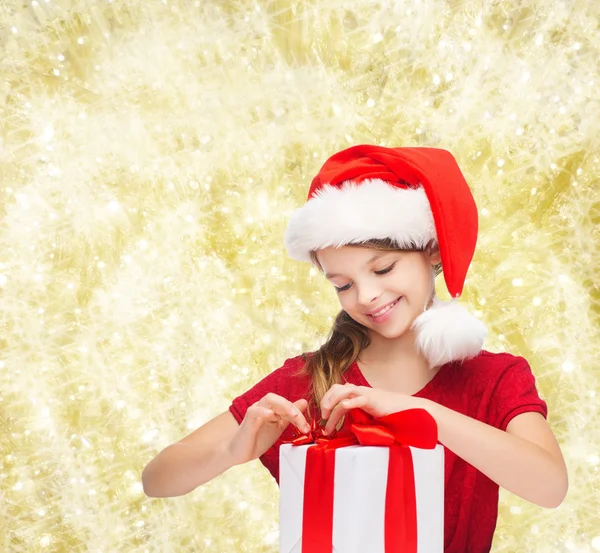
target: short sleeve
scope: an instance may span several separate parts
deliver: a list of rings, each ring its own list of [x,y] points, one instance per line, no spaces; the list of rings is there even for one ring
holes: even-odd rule
[[[286,360],[282,366],[269,374],[244,393],[234,399],[229,409],[239,424],[244,418],[248,408],[269,393],[273,393],[289,399],[290,377],[291,371],[297,367],[298,363],[298,358],[292,358]]]
[[[287,359],[282,366],[271,373],[257,383],[247,391],[234,399],[229,409],[239,424],[242,422],[246,414],[248,408],[269,393],[274,393],[289,400],[293,401],[306,396],[308,382],[306,376],[301,376],[301,370],[304,365],[303,358],[299,357]],[[278,483],[279,474],[279,448],[287,432],[289,437],[293,429],[289,426],[276,443],[260,457],[261,463],[266,467]]]
[[[526,412],[537,412],[546,418],[548,413],[546,402],[540,398],[536,385],[536,380],[528,362],[523,357],[513,357],[512,361],[500,372],[491,397],[489,414],[490,418],[490,424],[504,431],[512,419],[516,416]]]

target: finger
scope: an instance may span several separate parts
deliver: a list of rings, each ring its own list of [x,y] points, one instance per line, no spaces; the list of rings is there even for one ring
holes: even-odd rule
[[[346,414],[348,410],[344,403],[348,400],[343,400],[335,406],[332,410],[328,419],[326,425],[324,429],[324,434],[327,435],[331,434],[336,428],[338,424],[342,417]]]
[[[323,397],[321,403],[321,415],[324,420],[329,418],[334,407],[345,398],[355,396],[359,388],[357,386],[350,384],[341,385],[337,384],[330,388],[330,389]]]
[[[305,399],[299,399],[292,404],[302,413],[297,417],[297,422],[296,426],[303,432],[310,432],[310,426],[308,422],[306,417],[306,413],[308,406],[308,401]]]
[[[320,406],[321,410],[321,415],[324,420],[328,419],[333,409],[341,399],[341,395],[349,388],[340,384],[335,384],[326,392],[321,400]]]
[[[262,406],[258,404],[254,404],[248,408],[246,414],[245,419],[248,419],[252,424],[256,424],[260,425],[266,419],[271,419],[275,414],[273,410]]]
[[[344,400],[342,404],[345,409],[350,410],[360,408],[364,408],[368,403],[368,397],[364,395],[360,395],[355,397]]]
[[[299,407],[294,403],[276,394],[268,394],[260,400],[259,404],[263,404],[288,423],[290,422],[302,432],[309,432],[310,427]],[[301,408],[304,403],[300,403]],[[307,400],[302,400],[300,401],[304,402]]]
[[[325,428],[325,434],[328,434],[334,431],[342,417],[352,409],[363,408],[368,405],[368,396],[364,395],[356,396],[342,400],[333,410]]]
[[[306,410],[308,406],[308,402],[306,399],[302,398],[292,403],[300,410],[303,414]]]
[[[286,412],[279,415],[275,410],[275,415],[285,422],[285,426],[291,423],[302,433],[308,433],[310,430],[310,426],[302,414],[298,416],[289,416]]]
[[[300,413],[301,414],[300,410],[288,400],[276,394],[268,393],[257,403],[262,406],[271,409],[281,416],[285,416],[289,418],[296,416]]]
[[[299,411],[290,417],[286,415],[281,416],[286,418],[295,426],[302,432],[307,433],[310,431],[310,426],[305,416]]]
[[[254,405],[248,409],[247,416],[250,418],[249,425],[250,423],[256,432],[260,427],[266,423],[273,425],[277,425],[280,431],[284,431],[287,426],[292,422],[288,417],[280,415],[272,409],[266,408],[259,405]]]
[[[357,396],[353,397],[344,400],[342,403],[347,412],[353,409],[361,409],[369,404],[369,396]]]

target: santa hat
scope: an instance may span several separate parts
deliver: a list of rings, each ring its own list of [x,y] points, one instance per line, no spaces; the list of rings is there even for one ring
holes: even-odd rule
[[[390,148],[371,145],[358,145],[339,152],[328,159],[310,186],[307,203],[292,215],[284,239],[290,258],[310,262],[310,251],[332,246],[338,247],[371,239],[394,239],[400,247],[425,248],[433,239],[439,245],[443,274],[449,293],[454,299],[448,303],[434,298],[433,305],[415,320],[416,343],[432,367],[475,356],[482,348],[486,333],[484,325],[455,301],[462,293],[466,275],[475,251],[478,229],[477,207],[468,185],[454,157],[446,150],[431,148]]]

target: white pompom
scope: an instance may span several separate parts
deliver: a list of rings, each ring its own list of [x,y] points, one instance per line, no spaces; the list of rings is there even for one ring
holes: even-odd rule
[[[481,351],[487,332],[486,328],[482,322],[471,314],[455,300],[446,303],[434,297],[432,306],[418,317],[414,322],[412,326],[416,334],[416,344],[432,368],[454,361],[475,357]]]

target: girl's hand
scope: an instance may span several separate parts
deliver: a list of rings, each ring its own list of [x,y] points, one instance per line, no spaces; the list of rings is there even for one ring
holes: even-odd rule
[[[242,464],[257,458],[264,454],[277,440],[290,423],[294,424],[301,432],[306,433],[310,432],[310,427],[304,415],[307,407],[307,401],[302,399],[292,402],[276,394],[269,393],[256,403],[249,407],[243,420],[228,446],[228,451],[231,456],[232,464]]]
[[[390,392],[384,390],[348,384],[334,384],[324,396],[321,402],[322,418],[327,421],[324,433],[329,434],[333,431],[344,414],[353,409],[358,408],[377,418],[396,412],[415,407],[418,400],[409,395]]]

